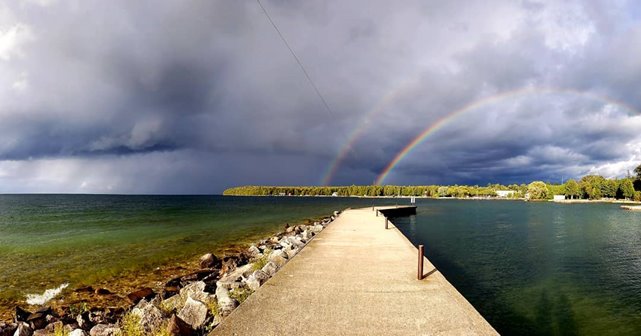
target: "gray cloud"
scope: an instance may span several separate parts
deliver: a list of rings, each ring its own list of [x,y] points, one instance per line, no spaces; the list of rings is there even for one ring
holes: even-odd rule
[[[458,183],[525,182],[534,178],[553,179],[597,172],[611,176],[622,175],[641,160],[641,140],[638,135],[641,79],[635,41],[641,36],[639,18],[629,14],[632,3],[591,2],[497,1],[478,3],[407,1],[392,7],[386,1],[300,2],[262,0],[333,109],[327,112],[255,1],[202,1],[158,2],[23,0],[0,6],[0,192],[39,192],[214,193],[234,184],[318,184],[355,129],[363,129],[333,179],[335,183],[370,183],[416,135],[445,116],[476,101],[526,87],[549,88],[544,92],[495,99],[451,120],[402,160],[389,176],[389,183]]]

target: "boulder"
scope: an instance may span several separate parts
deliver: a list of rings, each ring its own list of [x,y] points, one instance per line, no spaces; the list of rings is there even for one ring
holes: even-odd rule
[[[317,233],[323,230],[324,229],[323,225],[318,224],[320,225],[315,225],[312,230],[313,232]]]
[[[246,280],[245,283],[249,289],[250,288],[252,291],[256,291],[259,288],[261,284],[259,280],[253,275],[255,274],[251,274]]]
[[[91,329],[89,333],[90,336],[113,336],[120,335],[121,333],[120,329],[114,325],[112,324],[98,324]]]
[[[205,301],[208,296],[208,294],[204,292],[206,287],[206,283],[202,281],[198,281],[188,285],[181,289],[179,294],[185,302],[190,297],[196,300]]]
[[[248,264],[239,267],[234,270],[223,277],[217,282],[217,286],[223,286],[229,289],[235,287],[234,284],[240,281],[250,275],[253,271],[253,264]]]
[[[0,322],[0,336],[12,336],[17,328],[17,326],[15,323],[7,324]]]
[[[275,264],[277,268],[279,268],[283,266],[287,261],[287,257],[286,253],[281,250],[276,250],[272,252],[268,258],[269,261]]]
[[[201,301],[195,300],[190,297],[186,301],[184,306],[177,315],[181,319],[191,326],[194,329],[198,329],[202,327],[206,321],[208,310],[207,306]]]
[[[41,330],[37,330],[33,331],[32,336],[49,336],[52,334],[50,334],[46,331],[43,329],[39,329]]]
[[[175,295],[167,299],[162,302],[163,309],[170,311],[178,311],[182,309],[187,299],[191,297],[192,299],[201,301],[206,302],[209,300],[209,294],[205,293],[206,284],[202,281],[198,281],[193,283],[192,283],[181,289],[178,295]]]
[[[86,330],[90,330],[93,326],[93,323],[91,323],[88,310],[76,316],[76,321],[79,327]]]
[[[248,249],[248,254],[253,257],[254,257],[262,252],[261,251],[258,247],[254,246],[256,245],[251,245]]]
[[[307,229],[305,229],[302,233],[301,235],[303,239],[307,240],[307,241],[311,240],[311,239],[314,235],[314,234],[311,230]]]
[[[137,304],[139,302],[143,299],[145,299],[149,300],[155,296],[154,292],[151,288],[145,287],[133,292],[132,292],[127,295],[127,297],[133,304]]]
[[[47,325],[43,330],[50,334],[54,334],[56,329],[61,330],[64,328],[64,325],[62,321],[56,321]]]
[[[72,331],[67,335],[70,336],[87,336],[87,334],[84,330],[80,329],[76,329]]]
[[[18,306],[16,306],[15,311],[15,322],[25,322],[27,319],[32,313]]]
[[[14,332],[14,336],[32,336],[33,332],[33,329],[25,322],[20,322],[17,327],[16,331]]]
[[[175,295],[179,293],[179,287],[175,286],[166,286],[163,290],[161,294],[161,298],[164,299],[166,299]]]
[[[276,264],[270,261],[260,270],[262,271],[270,277],[274,275],[276,273],[277,269],[278,268]]]
[[[214,255],[210,253],[204,254],[206,255],[201,256],[199,261],[201,269],[202,268],[220,268],[222,264],[222,262],[219,258]]]
[[[35,330],[42,329],[47,325],[46,314],[43,312],[37,312],[32,314],[28,317],[26,321],[30,326],[32,330]]]
[[[270,276],[265,272],[262,270],[256,270],[255,272],[250,275],[252,276],[258,280],[261,284],[262,285],[265,281],[269,279]]]
[[[195,332],[191,326],[187,323],[178,317],[174,313],[168,321],[167,330],[170,335],[181,336],[190,336],[195,334]]]
[[[287,256],[287,259],[290,259],[294,257],[299,251],[299,249],[293,248],[289,249],[284,251]]]
[[[237,302],[229,296],[229,291],[224,287],[218,287],[216,290],[216,297],[218,301],[219,312],[222,317],[227,316],[237,306]]]
[[[151,303],[149,303],[145,300],[141,300],[139,304],[135,308],[131,310],[131,313],[137,315],[140,319],[140,325],[142,330],[147,334],[151,334],[160,327],[163,321],[163,314],[156,306]]]

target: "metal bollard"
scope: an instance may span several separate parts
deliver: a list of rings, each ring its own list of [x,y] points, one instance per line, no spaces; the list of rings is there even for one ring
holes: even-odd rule
[[[378,217],[379,213],[378,209],[376,212],[376,217]]]
[[[418,267],[417,278],[418,280],[422,280],[423,278],[423,273],[424,253],[424,245],[419,245],[418,248]]]
[[[385,222],[385,228],[387,231],[388,227],[388,220],[386,217]]]

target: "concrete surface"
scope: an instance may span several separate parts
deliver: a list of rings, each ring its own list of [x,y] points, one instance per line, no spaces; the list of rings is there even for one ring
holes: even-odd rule
[[[496,335],[497,333],[454,287],[425,258],[424,280],[417,280],[417,250],[391,223],[388,230],[384,229],[385,216],[376,216],[372,208],[345,211],[278,272],[225,319],[210,335],[466,335]]]

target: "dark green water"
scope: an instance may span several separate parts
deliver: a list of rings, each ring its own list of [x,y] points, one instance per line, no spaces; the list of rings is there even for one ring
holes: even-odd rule
[[[291,198],[199,196],[129,196],[107,195],[0,195],[0,300],[19,303],[23,302],[27,293],[41,293],[46,289],[69,283],[71,287],[94,283],[131,271],[150,270],[155,267],[194,258],[203,253],[232,244],[259,238],[281,230],[284,224],[301,222],[305,219],[329,215],[335,210],[372,205],[372,200],[348,198]],[[389,200],[376,200],[378,204],[394,202]]]
[[[418,215],[394,220],[401,230],[414,244],[426,244],[426,255],[447,278],[502,335],[641,335],[641,213],[621,210],[617,204],[576,204],[530,203],[515,201],[418,200]]]

